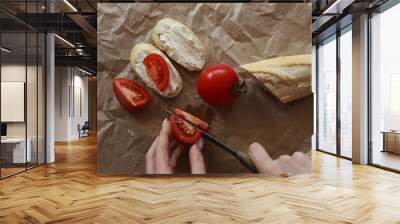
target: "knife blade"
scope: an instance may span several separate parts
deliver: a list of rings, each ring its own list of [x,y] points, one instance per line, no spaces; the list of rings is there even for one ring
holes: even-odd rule
[[[164,108],[163,110],[170,116],[175,116],[184,121],[190,125],[198,130],[201,134],[203,138],[216,145],[229,154],[234,157],[245,167],[250,171],[253,173],[259,173],[257,169],[250,159],[248,155],[245,153],[238,150],[236,150],[228,146],[222,142],[222,141],[208,133],[199,128],[193,123],[191,121],[187,120],[180,116],[176,114],[175,114],[168,110]]]

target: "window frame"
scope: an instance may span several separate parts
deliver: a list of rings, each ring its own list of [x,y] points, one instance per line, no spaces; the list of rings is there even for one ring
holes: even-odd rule
[[[367,126],[368,130],[368,144],[367,161],[368,165],[379,168],[385,170],[397,173],[400,173],[400,170],[388,167],[383,165],[377,164],[373,162],[373,143],[372,120],[372,95],[373,91],[372,84],[372,55],[372,42],[373,38],[372,31],[372,22],[373,14],[378,14],[383,13],[388,10],[397,5],[400,4],[400,0],[388,0],[388,1],[376,8],[372,9],[368,11],[368,19],[367,23],[368,23],[367,37],[368,43],[367,42],[368,47],[367,62],[368,67],[367,71],[368,87],[368,109],[367,114],[368,118],[368,122]]]
[[[316,151],[322,152],[348,160],[352,160],[352,158],[342,155],[341,150],[341,129],[340,108],[340,102],[341,104],[340,95],[341,91],[340,88],[341,74],[341,70],[340,59],[341,61],[340,52],[340,37],[348,32],[352,32],[352,22],[343,27],[339,29],[334,33],[326,38],[320,41],[316,45],[316,105]],[[319,88],[319,59],[320,57],[318,49],[323,42],[325,44],[331,41],[336,41],[336,62],[335,60],[336,66],[336,152],[334,153],[330,152],[319,147],[320,146],[319,141],[319,115],[320,117],[319,108],[319,102],[320,94],[318,90]]]
[[[0,180],[2,180],[38,167],[47,163],[47,109],[47,51],[47,33],[37,29],[20,20],[4,9],[0,7],[0,12],[4,13],[16,21],[22,23],[23,29],[16,31],[0,30],[0,47],[2,44],[2,34],[9,33],[20,33],[25,35],[25,94],[24,111],[25,133],[24,137],[25,141],[25,165],[23,170],[4,176],[2,172],[2,168],[0,165]],[[31,164],[28,167],[27,156],[28,123],[27,112],[27,86],[28,78],[27,80],[28,68],[28,34],[32,34],[36,36],[36,59],[34,63],[36,67],[35,71],[36,75],[36,90],[34,94],[36,95],[36,122],[34,122],[36,126],[36,136],[32,137],[37,139],[36,152],[36,162]],[[39,73],[38,68],[41,64],[42,68],[42,75],[43,93],[42,106],[44,110],[42,115],[43,129],[43,142],[42,149],[43,155],[41,155],[43,162],[39,162],[39,115],[39,83],[38,79]],[[0,52],[0,83],[2,78],[1,73],[1,68],[3,65],[2,55]],[[43,62],[39,64],[39,48],[43,54],[42,57]],[[36,10],[38,13],[39,7],[38,9],[39,0],[33,1],[31,2],[36,3]],[[39,47],[39,34],[43,34],[41,40],[41,50]],[[27,1],[22,1],[25,5],[25,16],[27,11]],[[0,145],[0,159],[2,150]],[[48,9],[46,6],[46,13]]]

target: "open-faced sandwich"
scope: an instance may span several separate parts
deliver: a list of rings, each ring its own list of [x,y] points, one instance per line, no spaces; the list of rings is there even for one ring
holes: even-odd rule
[[[311,86],[311,55],[297,55],[295,56],[288,56],[275,58],[242,65],[241,68],[252,74],[257,79],[275,96],[282,102],[285,103],[299,99],[309,95],[312,93]]]
[[[152,89],[160,95],[166,97],[173,97],[179,94],[182,88],[182,80],[179,73],[175,68],[168,58],[162,52],[152,45],[144,43],[137,44],[133,49],[132,48],[130,61],[134,71],[139,77],[148,87]]]
[[[166,18],[159,21],[153,29],[152,34],[152,38],[154,43],[159,49],[167,54],[171,58],[176,62],[181,65],[186,69],[190,71],[200,70],[204,67],[206,58],[206,53],[205,48],[201,42],[197,37],[188,27],[181,23],[172,19]]]

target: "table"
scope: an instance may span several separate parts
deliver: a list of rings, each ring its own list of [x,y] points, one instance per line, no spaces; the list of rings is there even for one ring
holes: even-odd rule
[[[2,159],[6,159],[6,163],[22,163],[31,162],[31,147],[32,143],[30,138],[24,139],[26,138],[4,138],[6,139],[1,139],[1,148],[2,152],[1,153]],[[25,146],[26,142],[28,143],[25,152]]]
[[[383,134],[383,148],[382,152],[390,152],[398,154],[400,154],[400,131],[384,131],[380,132]]]

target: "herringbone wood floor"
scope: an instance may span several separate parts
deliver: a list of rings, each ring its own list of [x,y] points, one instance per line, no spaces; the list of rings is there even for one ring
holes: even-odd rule
[[[40,167],[7,179],[0,181],[0,223],[171,223],[378,223],[400,223],[400,175],[375,168],[366,166],[353,165],[348,161],[317,152],[313,153],[313,174],[291,178],[253,177],[246,176],[238,177],[147,178],[143,177],[100,177],[96,175],[96,139],[92,137],[68,144],[57,144],[56,163]]]

